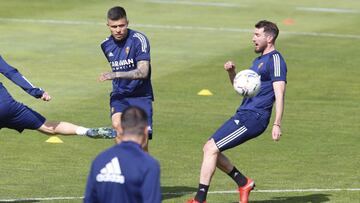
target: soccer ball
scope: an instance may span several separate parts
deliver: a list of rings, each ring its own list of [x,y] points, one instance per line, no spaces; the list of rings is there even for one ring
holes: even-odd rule
[[[244,70],[243,70],[236,74],[236,75],[233,82],[233,86],[236,92],[241,95],[245,97],[252,97],[254,96],[259,92],[261,84],[261,78],[255,71],[248,69]]]

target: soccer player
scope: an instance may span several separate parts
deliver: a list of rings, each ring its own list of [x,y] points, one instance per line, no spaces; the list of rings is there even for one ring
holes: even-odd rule
[[[86,187],[84,198],[84,203],[95,203],[99,202],[114,203],[161,203],[160,167],[158,162],[141,148],[146,144],[148,134],[147,125],[147,116],[145,111],[138,107],[131,106],[123,110],[121,118],[121,131],[117,131],[119,137],[121,132],[122,139],[120,143],[99,154],[92,163]]]
[[[87,128],[66,122],[48,121],[41,115],[25,105],[16,101],[13,98],[0,81],[0,128],[8,128],[16,130],[21,133],[25,129],[37,130],[44,134],[81,135],[86,135],[93,138],[97,138],[102,137],[107,138],[111,138],[115,137],[112,128]],[[51,101],[51,96],[43,90],[32,85],[24,76],[20,74],[18,70],[9,65],[0,55],[0,73],[2,74],[35,98],[39,98],[45,101]]]
[[[202,203],[206,202],[206,198],[212,176],[217,168],[228,174],[237,183],[241,203],[247,203],[250,192],[255,186],[254,181],[243,174],[238,170],[222,152],[226,150],[237,146],[245,142],[258,136],[264,132],[269,123],[274,102],[276,107],[274,122],[272,126],[272,140],[279,141],[281,134],[281,124],[284,107],[284,100],[286,81],[287,68],[284,60],[280,53],[275,49],[275,41],[279,32],[278,27],[274,23],[264,20],[259,22],[255,25],[254,34],[252,40],[255,45],[255,53],[261,53],[259,57],[255,58],[250,69],[258,73],[261,77],[261,88],[258,94],[251,98],[245,98],[233,117],[226,121],[211,137],[204,146],[203,151],[203,158],[200,175],[200,181],[198,189],[194,199],[188,201],[188,203]],[[231,82],[232,84],[236,74],[235,65],[231,60],[224,64],[224,68],[228,73]]]
[[[148,121],[149,139],[152,139],[152,103],[154,99],[151,81],[150,48],[149,42],[145,35],[132,29],[128,29],[128,20],[124,8],[117,6],[108,10],[107,17],[107,25],[111,33],[111,35],[101,44],[101,48],[111,67],[112,71],[103,73],[99,76],[99,81],[112,80],[112,91],[110,97],[110,110],[113,128],[118,131],[121,130],[120,125],[121,115],[124,109],[129,106],[137,106],[145,110],[148,116]],[[147,143],[144,149],[148,152],[148,147]]]

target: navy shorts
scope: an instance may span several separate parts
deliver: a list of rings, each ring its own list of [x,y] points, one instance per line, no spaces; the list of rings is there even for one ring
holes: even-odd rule
[[[228,120],[214,133],[210,139],[213,138],[218,149],[222,151],[235,147],[245,142],[258,136],[265,131],[269,122],[270,115],[266,114],[262,114],[252,111],[244,110],[238,112],[232,117]]]
[[[9,102],[0,103],[0,129],[3,128],[8,128],[16,130],[21,133],[24,129],[31,129],[33,130],[38,129],[45,123],[46,119],[40,114],[25,105],[14,100]]]
[[[110,108],[111,116],[116,113],[121,112],[130,106],[135,106],[140,108],[144,110],[146,113],[148,117],[148,127],[149,139],[152,139],[152,120],[153,112],[152,103],[152,99],[145,97],[125,98],[121,98],[115,95],[112,95],[110,99]]]

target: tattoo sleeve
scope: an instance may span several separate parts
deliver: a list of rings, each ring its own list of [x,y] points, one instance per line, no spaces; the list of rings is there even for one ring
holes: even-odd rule
[[[147,77],[149,72],[149,61],[145,61],[143,60],[137,62],[137,68],[134,70],[133,70],[126,72],[114,72],[114,78],[134,79],[143,79]]]

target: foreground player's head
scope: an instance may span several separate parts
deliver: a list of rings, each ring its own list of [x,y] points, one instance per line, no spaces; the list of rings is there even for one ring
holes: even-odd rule
[[[279,33],[279,30],[276,24],[272,22],[266,20],[262,20],[255,24],[255,27],[253,39],[252,39],[255,45],[255,52],[258,53],[262,53],[268,49],[274,46],[276,39]]]
[[[122,112],[121,119],[121,126],[122,130],[121,134],[123,142],[124,141],[128,140],[139,141],[138,144],[145,144],[143,143],[147,141],[148,132],[147,128],[148,124],[147,120],[148,120],[146,112],[140,108],[132,106],[127,108]]]
[[[107,26],[109,27],[111,34],[115,39],[116,40],[120,41],[126,38],[128,31],[128,22],[125,9],[123,7],[117,6],[108,10],[107,17]]]

